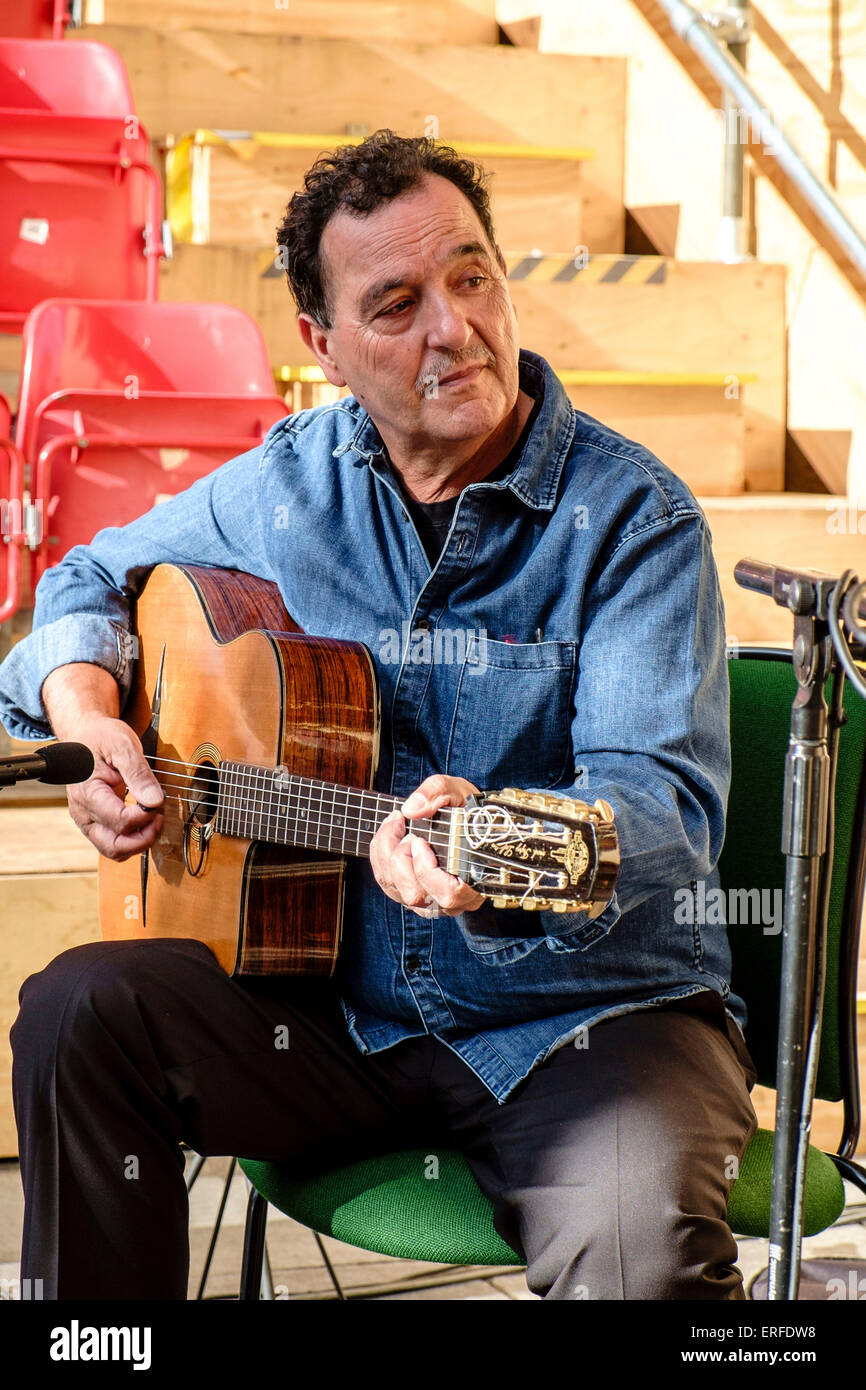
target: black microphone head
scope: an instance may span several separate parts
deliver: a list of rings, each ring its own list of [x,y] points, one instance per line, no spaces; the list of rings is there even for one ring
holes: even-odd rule
[[[94,768],[94,759],[91,750],[83,744],[72,742],[59,742],[40,747],[37,754],[46,762],[46,771],[38,778],[41,782],[53,785],[60,785],[83,782],[92,775]]]

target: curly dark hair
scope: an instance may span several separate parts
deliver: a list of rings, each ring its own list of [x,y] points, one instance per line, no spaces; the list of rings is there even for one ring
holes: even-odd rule
[[[450,180],[468,199],[478,216],[491,248],[495,253],[496,243],[486,182],[490,175],[449,146],[438,144],[429,137],[404,137],[382,128],[356,145],[345,145],[318,157],[304,177],[304,191],[293,194],[277,233],[280,265],[286,270],[288,285],[299,311],[309,314],[322,329],[332,328],[332,305],[324,275],[320,246],[325,225],[340,208],[361,217],[419,185],[427,174],[438,174]]]

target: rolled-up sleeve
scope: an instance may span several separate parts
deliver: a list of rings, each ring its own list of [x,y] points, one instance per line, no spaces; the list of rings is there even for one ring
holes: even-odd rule
[[[130,629],[130,601],[138,594],[152,568],[159,563],[192,564],[239,569],[273,581],[265,550],[259,489],[264,445],[234,459],[124,527],[103,529],[89,545],[72,548],[59,564],[46,572],[36,590],[32,632],[16,644],[0,667],[0,720],[11,735],[21,739],[46,739],[52,732],[40,694],[44,680],[58,666],[81,662],[102,666],[117,679],[121,693],[121,709],[129,692],[136,643]]]

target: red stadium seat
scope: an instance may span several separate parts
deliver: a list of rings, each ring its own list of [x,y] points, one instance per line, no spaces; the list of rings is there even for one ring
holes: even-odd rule
[[[5,0],[0,15],[0,37],[61,39],[68,23],[81,23],[80,12],[82,5],[74,0]]]
[[[10,617],[19,606],[21,594],[22,549],[25,542],[23,523],[23,492],[24,472],[22,455],[10,438],[11,412],[6,398],[0,394],[0,543],[3,547],[0,557],[0,623]]]
[[[258,445],[271,425],[288,413],[284,401],[276,395],[265,346],[257,325],[242,311],[222,304],[54,300],[42,302],[30,315],[24,328],[24,362],[16,441],[30,469],[32,506],[26,513],[34,559],[33,583],[74,545],[87,542],[104,526],[125,524],[237,454]]]
[[[95,298],[156,299],[159,256],[165,254],[161,238],[162,195],[159,177],[150,162],[148,139],[136,116],[126,70],[119,55],[102,43],[0,39],[0,328],[19,329],[29,311],[42,300],[60,292]]]

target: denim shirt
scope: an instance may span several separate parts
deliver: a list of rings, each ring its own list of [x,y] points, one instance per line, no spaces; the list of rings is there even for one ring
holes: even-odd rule
[[[431,570],[378,431],[356,398],[301,412],[274,425],[263,443],[123,528],[108,528],[45,574],[37,591],[33,633],[16,645],[0,669],[0,718],[19,739],[51,737],[39,691],[51,669],[79,660],[104,666],[128,693],[134,649],[127,600],[160,561],[238,568],[277,583],[290,615],[309,633],[365,643],[377,664],[383,713],[376,788],[403,797],[434,772],[465,777],[484,790],[515,786],[612,804],[623,858],[615,896],[600,917],[484,907],[456,918],[427,919],[384,896],[367,860],[349,860],[343,946],[337,978],[348,1028],[361,1052],[376,1052],[409,1037],[432,1033],[459,1054],[501,1103],[534,1067],[564,1044],[586,1045],[588,1027],[606,1018],[708,990],[716,991],[740,1028],[746,1008],[729,987],[730,959],[725,925],[684,920],[682,890],[716,886],[730,773],[727,674],[722,600],[706,521],[690,490],[649,451],[573,407],[546,360],[524,349],[519,358],[520,385],[542,403],[512,475],[462,489],[442,555]]]

